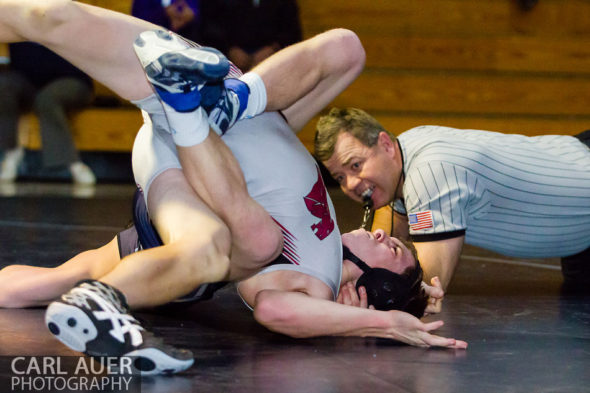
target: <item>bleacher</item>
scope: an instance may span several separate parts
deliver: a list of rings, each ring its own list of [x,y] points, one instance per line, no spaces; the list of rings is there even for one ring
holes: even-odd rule
[[[582,0],[542,0],[529,12],[521,10],[515,0],[424,0],[413,2],[394,0],[299,0],[304,36],[308,37],[330,28],[339,27],[349,28],[358,34],[367,52],[366,69],[356,82],[334,102],[335,106],[355,106],[365,109],[378,118],[385,127],[396,133],[418,125],[435,124],[463,128],[473,128],[531,135],[554,133],[574,134],[590,128],[590,2]],[[89,108],[74,116],[75,141],[82,151],[129,151],[141,120],[138,111],[126,103],[114,108]],[[38,124],[31,115],[22,120],[21,135],[28,149],[39,148]],[[103,0],[87,2],[129,13],[130,0]],[[311,150],[315,124],[315,119],[298,135]],[[110,94],[99,86],[99,94]]]
[[[367,54],[366,69],[356,82],[332,104],[339,106],[356,106],[367,110],[379,119],[386,128],[397,133],[418,125],[432,124],[534,135],[554,133],[575,134],[590,127],[590,2],[577,0],[542,0],[529,12],[520,9],[516,0],[423,0],[415,2],[386,0],[326,1],[299,0],[304,31],[308,37],[331,27],[345,27],[354,30],[361,38]],[[309,124],[301,135],[307,146],[312,143],[314,124]]]

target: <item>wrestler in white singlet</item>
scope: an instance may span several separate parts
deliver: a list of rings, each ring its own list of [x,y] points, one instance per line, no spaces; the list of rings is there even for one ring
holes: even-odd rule
[[[280,114],[272,112],[236,123],[222,138],[234,154],[242,169],[249,193],[259,204],[265,208],[282,229],[284,237],[284,249],[279,262],[264,268],[259,274],[280,270],[293,270],[318,278],[330,287],[336,298],[340,282],[342,262],[342,246],[333,206],[326,189],[315,161]],[[133,150],[133,169],[136,182],[148,199],[150,185],[157,175],[170,168],[181,168],[171,134],[167,131],[168,125],[157,98],[153,96],[135,103],[151,115],[144,114],[145,123],[137,135]]]

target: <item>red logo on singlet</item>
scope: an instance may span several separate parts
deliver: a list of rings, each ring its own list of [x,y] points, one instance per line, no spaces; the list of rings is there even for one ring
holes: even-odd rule
[[[307,208],[314,217],[320,218],[320,221],[312,225],[311,228],[315,235],[321,240],[327,237],[334,229],[335,225],[333,220],[331,217],[328,202],[328,195],[318,167],[318,178],[312,189],[304,198]]]

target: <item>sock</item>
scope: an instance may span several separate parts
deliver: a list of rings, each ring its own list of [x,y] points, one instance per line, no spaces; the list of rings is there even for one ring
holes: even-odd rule
[[[199,144],[205,140],[209,133],[209,125],[207,115],[201,107],[191,112],[177,112],[171,107],[164,103],[163,104],[165,113],[172,133],[172,137],[176,145],[186,147]]]
[[[240,117],[241,119],[246,118],[250,118],[262,113],[266,110],[267,100],[266,88],[263,81],[259,75],[253,72],[249,72],[238,78],[249,86],[250,92],[246,109],[244,111]]]
[[[179,146],[192,146],[203,142],[207,137],[209,133],[209,127],[207,117],[202,108],[198,108],[191,112],[178,112],[168,105],[160,101],[155,94],[153,94],[143,99],[131,102],[148,114],[154,125],[169,132],[171,134],[175,144]]]

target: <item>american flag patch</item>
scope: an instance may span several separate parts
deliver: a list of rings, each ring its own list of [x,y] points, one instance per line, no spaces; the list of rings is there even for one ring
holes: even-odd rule
[[[410,227],[410,229],[415,231],[424,229],[433,228],[433,223],[432,212],[429,210],[425,211],[416,213],[408,214],[408,218]]]

